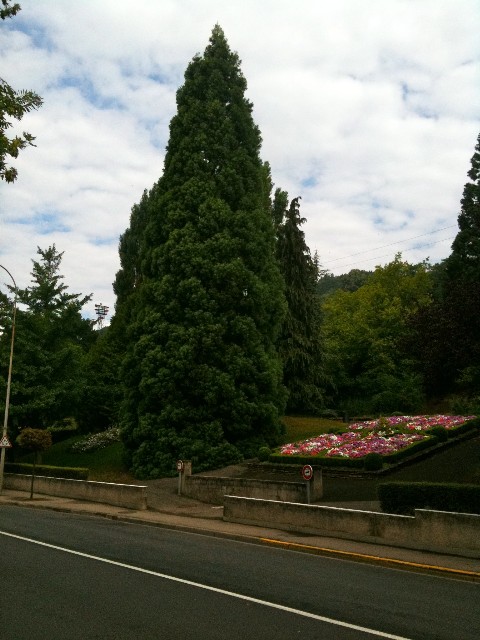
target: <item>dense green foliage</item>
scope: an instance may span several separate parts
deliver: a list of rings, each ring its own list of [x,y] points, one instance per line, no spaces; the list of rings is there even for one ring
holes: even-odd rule
[[[317,285],[317,291],[320,296],[323,297],[339,290],[350,292],[354,292],[365,284],[373,272],[356,269],[353,269],[346,274],[336,276],[330,273],[323,273],[319,279]]]
[[[12,125],[11,118],[20,121],[25,114],[40,107],[43,101],[34,91],[14,90],[4,79],[0,78],[0,179],[10,183],[15,181],[17,177],[17,169],[7,166],[7,156],[17,158],[20,150],[28,146],[35,146],[32,142],[36,139],[30,134],[25,132],[12,138],[8,137],[6,132]],[[3,7],[0,11],[0,20],[15,16],[20,9],[20,5],[16,3],[12,5],[9,0],[2,0]]]
[[[442,511],[451,511],[461,513],[469,513],[480,514],[480,485],[419,482],[389,482],[380,484],[377,489],[382,511],[390,513],[413,515],[415,509],[432,509]]]
[[[286,202],[286,195],[277,190],[274,202],[274,221],[277,227],[277,256],[285,283],[285,293],[287,304],[287,312],[282,328],[278,349],[283,363],[284,383],[289,393],[286,411],[290,414],[315,414],[323,409],[326,382],[325,378],[321,340],[321,320],[320,299],[317,292],[318,268],[305,241],[304,233],[300,227],[306,220],[299,215],[299,198],[293,199],[289,207],[285,208],[282,216],[281,205],[282,201]]]
[[[93,340],[92,324],[81,317],[80,310],[90,296],[82,297],[78,294],[69,294],[59,272],[62,256],[53,245],[46,250],[38,249],[40,261],[33,261],[32,285],[24,289],[17,289],[16,295],[19,306],[17,310],[10,407],[10,433],[13,440],[20,427],[47,428],[69,416],[76,416],[86,399],[87,373],[85,365],[85,355]],[[4,298],[4,304],[0,305],[2,325],[5,329],[5,336],[9,336],[11,331],[11,314],[9,301]],[[9,340],[0,340],[0,362],[2,371],[8,371]],[[4,400],[6,380],[2,377],[0,381],[0,402]]]
[[[410,413],[419,410],[423,399],[422,377],[416,372],[416,361],[419,354],[409,353],[402,348],[408,331],[407,320],[416,312],[431,303],[431,281],[426,265],[410,265],[397,256],[394,261],[384,267],[378,267],[363,286],[352,292],[338,291],[326,297],[323,304],[324,319],[322,327],[327,355],[327,364],[336,386],[335,404],[351,415],[361,415],[367,412],[386,413],[397,411]]]
[[[127,352],[123,364],[124,399],[120,413],[124,440],[131,457],[131,465],[139,477],[154,477],[173,472],[176,458],[193,459],[196,469],[215,467],[255,453],[259,446],[275,444],[280,437],[285,394],[276,343],[285,311],[282,282],[275,256],[275,237],[270,212],[270,181],[268,167],[259,159],[261,136],[252,118],[252,106],[245,97],[246,82],[240,70],[238,55],[231,52],[220,27],[216,26],[203,56],[196,56],[185,71],[185,83],[177,92],[177,115],[172,119],[163,176],[132,213],[132,225],[121,239],[121,272],[116,276],[117,312],[122,318]]]
[[[423,309],[412,319],[409,338],[411,348],[421,350],[423,355],[420,369],[424,377],[426,389],[429,396],[443,397],[450,394],[459,394],[470,399],[468,411],[476,411],[480,409],[480,258],[480,140],[479,136],[468,174],[470,180],[465,184],[458,221],[459,230],[452,245],[452,253],[436,271],[435,300],[431,306]]]
[[[52,437],[50,432],[46,430],[29,428],[27,427],[21,431],[17,438],[17,442],[22,449],[35,452],[36,453],[45,451],[52,446]]]
[[[469,180],[465,185],[461,202],[461,209],[458,219],[459,230],[452,245],[452,252],[447,261],[447,276],[454,281],[463,280],[480,284],[480,134],[477,140],[474,154],[471,160],[471,167],[468,173]]]

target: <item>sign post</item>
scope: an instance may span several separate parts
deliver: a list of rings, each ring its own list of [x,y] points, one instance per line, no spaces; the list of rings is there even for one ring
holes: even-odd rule
[[[311,504],[311,499],[310,482],[313,478],[313,470],[312,466],[307,464],[302,467],[302,476],[305,481],[306,481],[307,485],[307,504]]]
[[[182,460],[178,460],[176,464],[176,468],[178,473],[179,473],[178,488],[178,495],[181,495],[182,482],[182,478],[184,470],[184,463]]]

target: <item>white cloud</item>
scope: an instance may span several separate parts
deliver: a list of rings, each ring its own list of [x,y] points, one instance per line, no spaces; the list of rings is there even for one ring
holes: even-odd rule
[[[15,163],[20,175],[15,185],[0,184],[0,262],[12,271],[21,286],[27,286],[37,245],[44,248],[53,243],[64,253],[63,272],[71,291],[94,295],[89,311],[97,301],[114,308],[114,297],[111,285],[118,267],[118,238],[128,224],[130,209],[161,175],[169,122],[175,111],[175,92],[183,81],[183,72],[193,55],[204,50],[213,25],[220,22],[233,49],[238,51],[263,139],[262,157],[271,163],[274,182],[294,196],[301,195],[307,242],[334,273],[387,262],[402,249],[407,260],[442,259],[448,255],[453,237],[463,188],[479,128],[480,98],[479,4],[474,0],[369,0],[365,1],[257,0],[140,0],[133,5],[125,0],[83,0],[80,4],[53,0],[21,0],[22,10],[15,18],[0,25],[0,61],[2,76],[16,88],[34,89],[45,99],[43,108],[26,116],[18,128],[36,135],[37,148],[25,150]]]

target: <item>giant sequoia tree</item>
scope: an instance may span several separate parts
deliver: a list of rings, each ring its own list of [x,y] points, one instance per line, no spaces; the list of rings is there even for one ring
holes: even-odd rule
[[[283,318],[285,305],[281,278],[275,256],[275,239],[270,213],[270,181],[267,167],[260,159],[261,134],[252,119],[252,105],[245,97],[246,83],[236,54],[231,51],[220,27],[215,27],[203,56],[196,56],[186,69],[184,85],[177,92],[178,111],[171,122],[163,176],[141,204],[145,213],[134,233],[124,235],[122,247],[127,250],[136,270],[128,275],[126,253],[116,283],[117,290],[124,286],[127,300],[136,300],[129,308],[126,332],[126,356],[123,364],[125,396],[121,412],[121,424],[132,467],[138,476],[153,477],[173,472],[175,458],[192,458],[196,470],[224,464],[255,453],[259,445],[277,443],[281,428],[280,418],[284,404],[281,365],[275,346]],[[117,315],[122,313],[122,304],[117,302]]]

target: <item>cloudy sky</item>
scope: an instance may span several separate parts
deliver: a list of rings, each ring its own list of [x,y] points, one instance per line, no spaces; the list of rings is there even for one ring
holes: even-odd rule
[[[262,158],[270,162],[275,185],[287,190],[291,197],[302,196],[301,213],[308,219],[304,227],[309,248],[318,251],[322,265],[336,275],[354,268],[369,269],[391,261],[399,250],[409,262],[445,259],[456,231],[459,205],[480,126],[480,2],[476,0],[138,0],[19,0],[23,10],[15,17],[0,24],[0,75],[16,89],[32,89],[44,98],[43,108],[24,117],[19,128],[35,134],[37,147],[25,150],[15,163],[20,175],[15,185],[0,183],[0,263],[10,270],[21,287],[27,286],[37,247],[46,248],[54,243],[64,254],[62,270],[71,292],[94,295],[84,312],[94,318],[94,304],[102,302],[113,310],[115,299],[111,284],[119,267],[118,238],[128,225],[131,207],[162,173],[169,122],[175,111],[175,94],[189,60],[206,47],[213,25],[220,23],[232,48],[238,52],[263,139]]]

